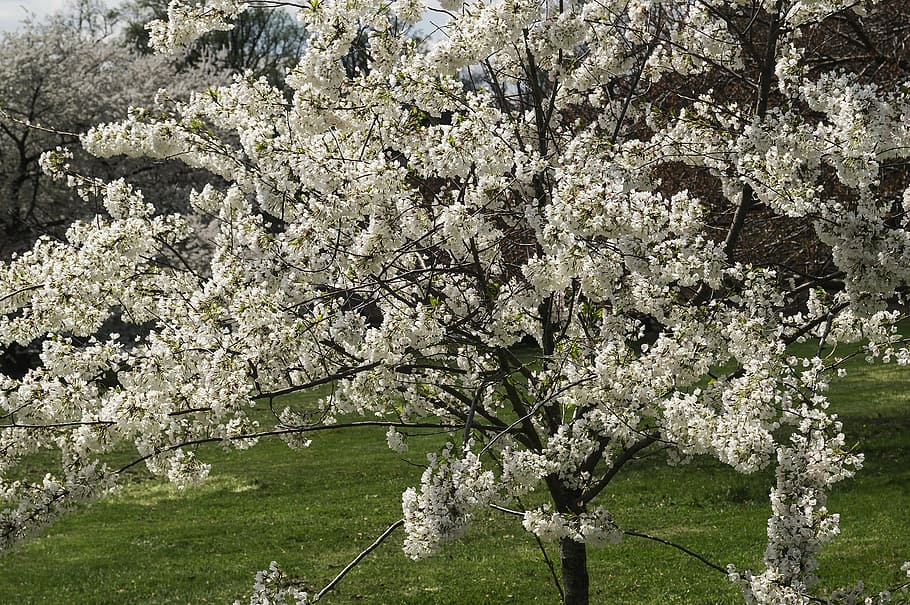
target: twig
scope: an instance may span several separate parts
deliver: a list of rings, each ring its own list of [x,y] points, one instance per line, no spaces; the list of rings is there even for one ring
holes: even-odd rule
[[[638,537],[654,541],[677,549],[697,559],[711,568],[728,576],[728,571],[724,568],[708,560],[704,557],[687,548],[664,539],[639,532],[633,531],[623,530],[624,534],[629,536]]]
[[[515,516],[519,516],[523,517],[525,513],[522,511],[506,508],[496,504],[491,503],[490,507],[496,510]]]
[[[404,525],[404,519],[400,519],[387,528],[376,540],[349,563],[334,579],[315,595],[314,601],[318,601],[328,592],[348,573],[364,558],[371,552],[377,548],[386,538],[398,528]]]
[[[44,284],[34,284],[36,285],[27,286],[23,287],[8,294],[0,296],[0,303],[14,297],[20,294],[40,289],[46,286]]]
[[[14,423],[0,425],[0,430],[9,429],[35,429],[44,430],[59,429],[89,426],[113,426],[117,422],[111,421],[97,420],[99,421],[76,421],[41,424],[24,424]]]
[[[136,465],[155,456],[183,448],[211,443],[218,443],[228,441],[239,441],[274,436],[290,435],[359,427],[423,428],[455,431],[462,430],[462,425],[449,425],[437,423],[413,423],[378,421],[358,421],[349,423],[325,424],[285,428],[235,435],[215,437],[208,437],[190,440],[164,447],[149,454],[139,457],[120,468],[117,472],[119,474]],[[481,426],[477,427],[487,429],[491,427]]]
[[[557,572],[553,563],[548,554],[540,537],[532,533],[535,539],[553,579],[556,588],[560,595],[560,601],[564,601],[564,590],[562,586]],[[524,516],[524,512],[506,508],[495,504],[490,504],[491,508],[509,514],[517,516]]]

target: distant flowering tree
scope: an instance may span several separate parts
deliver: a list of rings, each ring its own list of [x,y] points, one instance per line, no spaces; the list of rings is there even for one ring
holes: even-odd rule
[[[138,56],[124,47],[102,6],[83,0],[67,12],[51,16],[44,21],[28,22],[21,30],[0,35],[0,215],[0,258],[7,258],[12,251],[31,244],[40,233],[60,233],[75,219],[94,215],[99,208],[82,203],[63,183],[56,183],[42,172],[38,162],[41,155],[58,147],[78,144],[79,134],[97,123],[121,118],[130,106],[151,105],[160,88],[168,85],[173,96],[186,95],[189,87],[203,77],[215,78],[217,74],[206,61],[179,74],[173,58],[162,56]],[[129,173],[136,169],[121,162],[105,167],[96,159],[86,161],[84,153],[79,156],[80,167],[88,161],[94,171]],[[163,178],[158,170],[155,190],[147,181],[149,197],[173,184],[174,178]],[[140,172],[150,172],[145,164]]]
[[[175,157],[218,178],[190,196],[193,210],[221,224],[206,271],[183,265],[173,249],[192,230],[185,215],[157,213],[129,183],[78,176],[63,151],[44,155],[45,168],[104,205],[105,213],[70,227],[64,242],[44,239],[0,270],[0,343],[43,341],[42,363],[22,378],[0,377],[2,493],[7,506],[0,519],[3,543],[18,539],[74,501],[101,494],[118,480],[105,455],[127,444],[151,471],[184,486],[205,476],[209,468],[189,446],[214,440],[245,448],[266,435],[281,435],[298,448],[323,426],[383,425],[391,449],[406,448],[408,428],[432,425],[452,432],[449,445],[430,458],[420,483],[403,494],[404,551],[413,558],[428,556],[461,533],[481,507],[515,508],[514,499],[535,489],[549,493],[550,505],[518,512],[528,533],[559,544],[564,603],[588,604],[587,546],[622,540],[622,522],[597,502],[615,477],[645,451],[663,447],[671,462],[709,455],[743,473],[774,467],[763,569],[725,569],[751,604],[812,603],[817,553],[838,531],[838,515],[825,507],[829,488],[858,469],[863,456],[849,448],[824,393],[844,360],[832,353],[833,344],[862,341],[869,357],[906,364],[910,357],[896,329],[910,276],[910,242],[903,212],[910,201],[910,89],[904,84],[901,49],[881,47],[904,14],[893,2],[869,7],[850,1],[695,2],[494,0],[467,4],[446,0],[447,25],[425,53],[400,33],[399,23],[416,23],[428,7],[416,0],[318,0],[299,8],[310,42],[286,80],[292,99],[263,80],[243,76],[155,112],[135,109],[123,122],[92,128],[81,143],[98,156]],[[153,44],[171,50],[212,29],[226,29],[247,5],[231,0],[211,0],[202,6],[172,1],[165,21],[150,24]],[[332,383],[334,389],[315,404],[291,404],[262,427],[248,415],[255,402]],[[258,575],[253,601],[314,600],[273,568]],[[60,469],[36,481],[16,480],[16,463],[42,447],[60,450]],[[113,313],[148,328],[136,342],[92,337]],[[787,345],[818,338],[818,356],[796,358]],[[354,68],[343,60],[356,40],[366,50]]]
[[[257,7],[239,14],[233,22],[230,30],[216,30],[204,35],[189,47],[189,51],[182,62],[192,65],[210,54],[218,65],[222,65],[235,71],[249,71],[266,77],[270,83],[282,85],[286,69],[293,66],[304,47],[307,35],[305,28],[288,11]],[[144,25],[150,20],[167,17],[169,6],[168,0],[125,0],[118,9],[126,22],[125,43],[143,54],[152,54],[149,32]]]

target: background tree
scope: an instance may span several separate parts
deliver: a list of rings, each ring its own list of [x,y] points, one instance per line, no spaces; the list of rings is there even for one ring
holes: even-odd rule
[[[61,182],[56,184],[42,173],[38,161],[41,154],[61,146],[77,146],[79,134],[96,124],[123,116],[130,107],[153,106],[157,91],[167,84],[174,95],[186,95],[190,87],[200,80],[225,81],[208,63],[179,73],[173,59],[159,56],[138,56],[124,47],[114,28],[115,16],[100,5],[83,2],[45,22],[28,22],[21,31],[4,34],[0,42],[0,56],[4,57],[0,76],[0,178],[3,194],[0,200],[0,228],[4,236],[0,245],[0,257],[30,244],[38,234],[49,233],[60,236],[72,219],[94,215],[99,209],[97,203],[89,207]],[[149,198],[165,204],[168,196],[186,197],[188,189],[180,194],[178,182],[192,180],[183,163],[170,163],[170,174],[161,166],[150,179],[141,180]],[[134,162],[100,162],[82,153],[77,160],[84,169],[113,178],[118,174],[150,173],[148,165],[140,167]]]
[[[259,8],[254,7],[238,16],[230,30],[210,32],[199,39],[185,58],[186,64],[194,64],[204,56],[213,57],[225,69],[234,73],[252,72],[256,76],[264,76],[274,85],[282,85],[285,71],[293,66],[303,51],[307,37],[306,29],[286,10]],[[142,54],[150,54],[149,36],[145,24],[154,19],[166,19],[169,3],[165,0],[133,0],[124,3],[120,8],[127,23],[125,34],[127,44]]]
[[[450,443],[428,461],[419,485],[403,493],[403,525],[405,553],[427,557],[461,534],[479,508],[491,506],[516,515],[527,532],[560,545],[563,601],[573,605],[588,603],[587,546],[622,540],[624,524],[602,505],[615,477],[648,451],[663,450],[670,464],[708,455],[743,473],[774,468],[763,570],[716,567],[740,585],[748,603],[813,603],[817,552],[839,531],[838,515],[825,507],[830,487],[857,471],[863,457],[849,448],[824,393],[845,360],[836,345],[861,341],[868,357],[906,364],[910,356],[897,330],[910,270],[910,239],[905,228],[910,103],[898,44],[882,51],[893,4],[863,8],[850,2],[503,2],[442,5],[450,15],[444,38],[422,53],[397,25],[419,21],[422,4],[324,0],[301,11],[311,38],[282,90],[252,76],[203,92],[158,112],[135,111],[123,122],[93,129],[80,140],[100,156],[176,157],[221,179],[191,195],[192,208],[221,226],[208,272],[172,263],[171,248],[191,231],[184,215],[157,213],[130,184],[80,177],[64,152],[45,155],[45,167],[103,203],[106,213],[71,227],[62,243],[44,239],[0,272],[0,344],[46,338],[40,367],[0,380],[5,499],[0,535],[14,541],[72,502],[104,492],[119,476],[104,464],[113,449],[127,443],[151,471],[184,485],[207,474],[192,447],[209,441],[248,447],[258,438],[281,436],[297,448],[326,427],[384,426],[392,449],[406,448],[406,432],[423,426],[450,432]],[[204,5],[170,4],[169,21],[151,24],[152,43],[171,49],[210,29],[225,29],[246,7],[222,0]],[[114,312],[152,327],[138,342],[91,338]],[[61,451],[58,472],[31,479],[14,473],[20,460],[42,447]],[[772,222],[813,228],[755,247],[755,235]],[[315,404],[277,402],[279,396],[329,386],[333,389]],[[806,338],[818,339],[817,355],[798,359],[787,347]],[[539,488],[550,504],[524,510],[521,497]],[[360,45],[367,69],[345,69],[352,45]],[[266,400],[274,420],[265,427],[248,410]],[[261,576],[255,603],[277,571]],[[284,596],[309,600],[299,587]],[[822,261],[803,263],[799,250]]]

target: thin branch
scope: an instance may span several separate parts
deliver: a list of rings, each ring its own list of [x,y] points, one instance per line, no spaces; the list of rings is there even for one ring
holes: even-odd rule
[[[609,469],[594,486],[585,491],[582,498],[585,502],[589,501],[602,491],[625,464],[634,458],[637,453],[646,448],[657,441],[660,436],[656,432],[645,436],[620,454]]]
[[[536,542],[541,552],[545,562],[551,574],[553,581],[560,596],[560,602],[565,601],[565,595],[564,590],[553,562],[547,553],[541,538],[535,534],[533,534]]]
[[[791,335],[781,338],[785,345],[789,345],[797,341],[802,337],[807,335],[814,329],[823,323],[827,322],[847,307],[849,303],[841,303],[832,308],[828,314],[817,318],[803,326]]]
[[[480,385],[472,399],[465,421],[462,442],[462,449],[466,449],[470,438],[477,406],[482,398],[487,385],[485,383]]]
[[[190,440],[166,447],[138,458],[120,468],[117,473],[121,473],[134,466],[157,455],[187,447],[212,443],[221,443],[227,441],[238,441],[263,438],[264,437],[298,434],[350,428],[379,427],[388,427],[412,429],[417,428],[427,428],[459,431],[463,429],[463,425],[450,425],[438,423],[412,423],[381,421],[359,421],[347,423],[313,425],[307,426],[286,428],[231,436],[211,437]],[[477,428],[488,430],[495,428],[476,424]]]
[[[26,286],[12,292],[6,295],[0,297],[0,303],[14,297],[20,294],[40,289],[46,286],[44,284],[35,284],[37,285]]]
[[[634,531],[622,530],[625,535],[647,539],[675,548],[695,558],[711,568],[728,576],[728,571],[724,568],[710,561],[701,555],[685,547],[667,540],[644,533]]]
[[[560,602],[564,601],[564,591],[554,564],[550,558],[540,537],[532,533],[537,543],[545,562],[548,567],[556,587],[560,595]],[[490,508],[515,516],[524,516],[524,512],[507,508],[494,504],[490,504]]]
[[[334,588],[343,577],[348,573],[364,558],[375,549],[398,528],[404,525],[404,519],[400,519],[391,525],[368,547],[356,557],[327,585],[315,595],[314,601],[318,601],[327,593]]]
[[[15,423],[4,425],[0,425],[0,430],[7,429],[16,429],[45,430],[69,428],[88,426],[112,426],[117,423],[113,421],[77,421],[42,424],[21,424]]]
[[[72,132],[46,127],[38,123],[35,123],[28,119],[25,120],[17,118],[5,110],[0,109],[0,117],[5,118],[13,122],[32,130],[36,130],[45,133],[67,137],[74,137],[78,140],[79,133]]]
[[[775,58],[780,34],[783,5],[783,0],[777,0],[770,25],[761,69],[758,96],[756,103],[755,115],[760,121],[764,121],[767,111],[776,62]],[[727,257],[731,258],[745,225],[746,216],[755,205],[754,191],[751,185],[747,183],[742,188],[740,200],[723,244],[724,253]]]
[[[519,516],[523,517],[525,513],[522,511],[511,509],[495,504],[491,503],[489,506],[495,510],[509,514],[515,516]]]
[[[368,371],[381,365],[381,362],[375,362],[355,367],[345,367],[334,373],[319,379],[314,380],[307,383],[286,388],[266,393],[261,393],[254,398],[258,399],[273,398],[298,392],[333,382],[337,380],[350,377],[364,371]]]

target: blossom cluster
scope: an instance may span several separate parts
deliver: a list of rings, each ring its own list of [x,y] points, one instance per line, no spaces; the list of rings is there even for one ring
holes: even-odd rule
[[[592,513],[582,513],[576,517],[567,519],[563,514],[552,512],[545,508],[526,512],[522,522],[525,529],[545,541],[557,541],[567,538],[577,542],[598,545],[620,542],[624,533],[613,523],[611,516],[603,508],[599,507]]]
[[[292,585],[288,585],[282,571],[278,566],[277,562],[272,561],[268,569],[256,573],[254,585],[249,601],[249,605],[305,605],[312,602],[308,594]],[[239,600],[234,602],[234,605],[243,605]]]
[[[167,9],[167,19],[151,21],[147,26],[152,47],[164,52],[173,52],[186,47],[206,32],[216,30],[226,30],[234,28],[230,20],[238,15],[247,7],[246,3],[230,0],[216,0],[203,4],[187,4],[181,0],[170,0]]]

